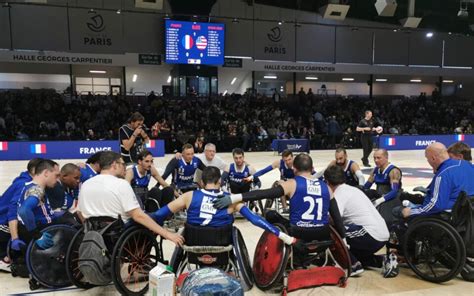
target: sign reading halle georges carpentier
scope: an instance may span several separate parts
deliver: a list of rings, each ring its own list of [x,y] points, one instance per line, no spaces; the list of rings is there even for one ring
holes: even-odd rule
[[[77,52],[123,52],[123,32],[122,28],[123,24],[121,15],[111,11],[92,10],[82,9],[69,9],[70,19],[70,34],[71,50]]]
[[[295,29],[294,24],[285,24],[279,25],[274,22],[255,21],[254,32],[254,51],[255,59],[266,60],[291,61],[295,61]]]

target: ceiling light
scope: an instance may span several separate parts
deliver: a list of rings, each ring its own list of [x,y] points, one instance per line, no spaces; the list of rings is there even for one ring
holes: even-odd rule
[[[106,71],[102,70],[90,70],[89,73],[100,74],[106,74]]]
[[[172,78],[171,74],[169,77],[168,75],[167,83],[170,83],[172,79]]]
[[[411,79],[410,82],[412,82],[419,83],[423,81],[420,79]]]
[[[235,23],[239,23],[239,20],[237,18],[233,18],[232,22]]]
[[[305,79],[308,80],[318,80],[318,77],[310,76],[306,76]]]
[[[223,94],[225,96],[228,92],[228,90],[226,89]]]
[[[283,23],[283,21],[279,21],[278,24],[278,25],[282,25]]]
[[[426,34],[427,39],[428,38],[432,38],[433,36],[433,32],[429,32],[427,33]]]
[[[376,78],[376,82],[387,82],[387,79],[381,78],[377,79]]]
[[[464,0],[461,0],[460,3],[460,9],[457,14],[458,17],[466,18],[469,17],[468,6],[468,1]]]
[[[441,82],[446,83],[454,83],[454,81],[452,80],[444,80]]]
[[[234,77],[231,82],[230,84],[232,85],[236,82],[237,78],[238,77]]]
[[[342,78],[342,81],[354,81],[354,78]]]
[[[132,81],[135,82],[137,81],[137,76],[138,78],[137,74],[133,74]]]
[[[277,76],[275,75],[266,75],[265,74],[264,79],[277,79]]]
[[[121,14],[121,9],[119,9],[115,12],[118,14]]]

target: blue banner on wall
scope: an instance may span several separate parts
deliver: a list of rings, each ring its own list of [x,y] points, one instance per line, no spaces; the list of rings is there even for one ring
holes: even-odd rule
[[[309,152],[310,151],[309,140],[305,139],[275,139],[274,141],[273,139],[271,146],[273,151],[278,151],[279,154],[285,150],[289,150],[293,152]]]
[[[0,141],[0,160],[29,160],[33,158],[38,157],[53,159],[86,159],[93,154],[99,151],[108,150],[120,152],[118,141],[46,141],[30,142]],[[162,157],[165,155],[164,148],[164,140],[151,140],[145,147],[157,157]]]
[[[470,134],[459,134],[455,135],[427,135],[405,136],[392,136],[384,135],[380,136],[379,141],[379,147],[389,150],[408,150],[425,149],[429,145],[434,142],[440,142],[447,146],[457,142],[462,141],[469,145],[469,146],[474,147],[474,135]]]

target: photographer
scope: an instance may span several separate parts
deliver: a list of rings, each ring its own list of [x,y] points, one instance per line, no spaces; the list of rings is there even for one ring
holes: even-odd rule
[[[137,163],[138,154],[144,150],[145,144],[149,142],[149,137],[145,131],[144,121],[144,117],[139,112],[135,112],[130,117],[127,124],[125,124],[120,128],[119,137],[121,151],[121,155],[126,164]]]

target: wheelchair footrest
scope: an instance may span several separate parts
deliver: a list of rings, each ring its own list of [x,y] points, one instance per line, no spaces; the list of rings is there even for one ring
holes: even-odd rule
[[[326,266],[324,267],[316,267],[308,269],[294,270],[289,273],[288,278],[288,287],[286,288],[287,292],[295,291],[295,290],[307,288],[316,287],[324,285],[337,285],[341,287],[346,287],[346,281],[345,272],[341,269],[337,267],[331,266]]]

